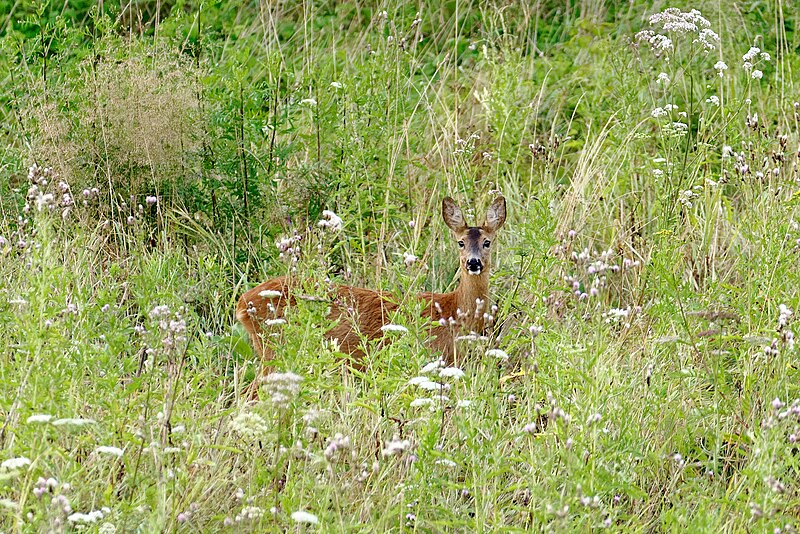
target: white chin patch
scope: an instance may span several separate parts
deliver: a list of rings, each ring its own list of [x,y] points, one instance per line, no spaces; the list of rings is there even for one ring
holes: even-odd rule
[[[469,270],[466,271],[471,275],[473,275],[477,276],[481,274],[482,270],[475,271]]]

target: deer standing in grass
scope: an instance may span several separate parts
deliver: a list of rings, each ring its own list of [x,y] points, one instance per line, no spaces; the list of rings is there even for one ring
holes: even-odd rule
[[[485,224],[481,226],[468,227],[461,210],[449,196],[442,202],[442,217],[452,231],[460,251],[460,281],[455,291],[448,293],[421,292],[416,296],[425,303],[422,315],[437,324],[429,329],[432,339],[429,344],[434,349],[440,351],[447,360],[452,361],[455,355],[454,334],[458,332],[483,332],[489,294],[489,278],[491,266],[491,246],[497,231],[506,221],[506,200],[502,197],[495,199],[488,210]],[[332,304],[329,319],[339,323],[325,333],[325,339],[337,339],[341,352],[353,355],[358,362],[364,356],[362,339],[372,340],[383,336],[383,329],[399,305],[390,293],[338,284],[330,289]],[[263,340],[264,328],[271,324],[281,323],[286,306],[293,306],[300,295],[295,293],[296,281],[289,277],[280,277],[267,281],[243,294],[237,303],[236,316],[247,331],[255,350],[264,360],[264,376],[271,371],[268,363],[274,356],[274,349]]]

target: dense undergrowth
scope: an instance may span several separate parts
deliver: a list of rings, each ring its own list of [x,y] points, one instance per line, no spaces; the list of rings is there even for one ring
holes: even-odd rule
[[[575,2],[399,4],[138,2],[125,5],[0,1],[0,411],[0,528],[4,531],[327,531],[662,530],[795,532],[800,504],[798,366],[794,337],[800,246],[798,14],[788,3],[645,3],[584,1]],[[474,223],[498,192],[507,197],[509,218],[498,239],[492,281],[496,323],[486,338],[463,339],[457,369],[436,369],[413,304],[394,320],[409,329],[384,349],[371,351],[364,372],[350,371],[335,346],[324,342],[326,303],[306,302],[291,310],[277,343],[276,375],[253,404],[243,394],[260,367],[232,313],[238,294],[268,277],[294,272],[311,292],[331,280],[405,293],[454,288],[457,248],[438,213],[442,197],[455,196]],[[344,220],[340,230],[316,226],[326,209]],[[440,386],[434,392],[418,387],[421,373]]]

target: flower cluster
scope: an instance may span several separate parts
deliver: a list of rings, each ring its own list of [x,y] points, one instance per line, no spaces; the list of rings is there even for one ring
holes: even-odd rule
[[[62,218],[67,218],[75,203],[69,184],[62,180],[58,180],[55,190],[51,192],[49,186],[58,178],[52,168],[48,167],[43,168],[34,163],[29,169],[28,178],[31,183],[27,192],[25,205],[23,209],[24,213],[28,214],[33,206],[37,212],[53,212],[60,209]]]
[[[318,227],[328,230],[332,232],[337,232],[341,230],[343,226],[343,220],[337,215],[332,211],[328,210],[324,210],[322,213],[323,219],[317,223]]]
[[[302,377],[296,374],[289,372],[284,373],[272,373],[264,378],[261,388],[264,393],[269,396],[273,404],[280,409],[287,409],[296,396],[299,394]]]
[[[300,257],[301,251],[300,243],[302,236],[296,232],[293,236],[281,238],[280,240],[275,243],[279,251],[279,258],[289,258],[292,263],[297,263]]]
[[[674,36],[691,35],[693,44],[698,44],[706,52],[715,50],[719,41],[719,37],[710,27],[710,23],[696,8],[688,12],[683,12],[677,8],[668,8],[649,17],[649,24],[657,30],[645,29],[636,34],[636,42],[646,42],[652,51],[659,55],[674,49]]]
[[[750,73],[751,79],[761,79],[764,73],[760,70],[755,68],[761,62],[769,62],[771,58],[770,54],[766,52],[762,52],[760,48],[756,47],[751,47],[742,57],[743,62],[742,66],[745,71]]]
[[[149,315],[151,319],[156,322],[164,348],[168,352],[174,351],[178,347],[186,341],[186,322],[183,316],[183,307],[173,314],[167,305],[161,305],[153,308]]]

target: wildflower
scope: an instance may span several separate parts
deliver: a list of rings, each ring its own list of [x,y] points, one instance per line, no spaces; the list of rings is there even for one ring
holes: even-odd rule
[[[300,523],[316,525],[320,523],[317,516],[311,513],[302,510],[291,513],[291,517],[295,522]]]
[[[264,419],[256,413],[241,413],[230,422],[230,428],[242,437],[248,439],[257,439],[261,438],[268,433],[269,429]]]
[[[600,422],[602,419],[602,415],[598,413],[594,413],[587,418],[587,425],[591,425]]]
[[[124,453],[124,450],[120,448],[111,446],[100,446],[95,449],[95,453],[103,454],[107,454],[119,457],[122,457]]]
[[[265,321],[265,325],[268,326],[275,326],[285,324],[288,322],[285,319],[281,318],[277,318],[275,319],[268,319]]]
[[[341,89],[343,86],[340,82],[336,81],[334,81],[330,83],[330,87],[334,88],[335,89]]]
[[[404,251],[403,256],[403,260],[405,264],[407,267],[411,267],[418,259],[418,257],[413,254]]]
[[[305,104],[312,106],[312,107],[317,105],[317,101],[315,99],[311,98],[307,98],[300,101],[300,105]]]
[[[751,47],[746,54],[742,56],[742,60],[745,62],[752,62],[758,55],[761,51],[758,47]]]
[[[723,75],[723,71],[727,70],[728,68],[727,64],[722,61],[718,61],[714,64],[713,68],[718,71],[718,74],[721,78]]]
[[[760,55],[760,58],[764,61],[768,62],[772,59],[771,58],[770,54],[766,52],[762,52]]]
[[[386,324],[381,327],[381,332],[391,332],[404,333],[409,332],[407,328],[401,325],[395,324]]]
[[[442,378],[452,378],[456,380],[464,377],[465,375],[464,371],[459,368],[455,367],[447,367],[439,370],[439,376]]]
[[[523,432],[527,433],[528,434],[533,434],[537,431],[537,427],[536,423],[527,423],[523,428]]]
[[[716,49],[716,45],[719,41],[719,36],[712,30],[708,28],[704,28],[699,31],[697,38],[693,40],[693,43],[698,43],[702,45],[704,49],[708,51]]]
[[[793,311],[784,304],[779,304],[779,317],[778,322],[779,328],[786,326],[788,323],[789,318],[793,315]]]
[[[756,79],[761,79],[763,76],[763,72],[760,70],[753,70],[751,74],[751,78]]]
[[[451,460],[446,458],[442,458],[435,461],[436,466],[437,465],[443,465],[447,467],[457,467],[457,463]]]
[[[48,414],[35,414],[28,417],[26,421],[27,424],[40,423],[47,423],[52,420],[53,416]]]
[[[274,298],[282,296],[282,292],[281,291],[271,290],[264,290],[260,292],[257,294],[261,297],[268,298]]]
[[[429,398],[418,398],[413,400],[410,404],[410,406],[415,408],[418,407],[422,407],[426,406],[433,407],[434,405],[434,400]]]
[[[146,203],[148,207],[150,207],[158,203],[158,198],[155,196],[146,196]]]
[[[321,228],[326,228],[333,232],[337,232],[341,230],[343,225],[343,220],[339,217],[331,210],[324,210],[322,213],[323,219],[316,224]]]
[[[98,510],[94,510],[87,514],[81,513],[74,513],[68,516],[67,519],[70,523],[94,523],[103,518],[104,515],[102,511]]]
[[[273,404],[280,408],[288,408],[289,403],[296,397],[300,390],[300,384],[304,378],[300,376],[290,372],[284,373],[272,373],[263,379],[263,388],[271,398]]]
[[[264,510],[256,506],[245,506],[235,518],[236,522],[248,521],[258,519],[264,515]]]
[[[28,458],[24,457],[17,457],[8,459],[0,463],[0,467],[7,470],[17,470],[27,466],[31,464],[31,462]]]
[[[420,372],[424,374],[433,371],[446,365],[444,361],[440,359],[435,361],[434,361],[427,364],[422,368]],[[420,378],[425,378],[423,377],[417,377]]]
[[[658,76],[656,80],[658,84],[664,83],[662,84],[667,85],[670,83],[670,79],[666,73],[665,72],[661,72]]]
[[[502,360],[508,360],[509,356],[506,352],[501,349],[494,349],[490,349],[486,351],[486,357],[493,357]]]
[[[336,461],[337,453],[341,451],[351,449],[351,442],[349,437],[344,436],[340,433],[337,433],[329,442],[323,454],[328,461],[332,462]]]
[[[711,104],[715,106],[719,106],[720,102],[719,97],[715,95],[711,95],[710,97],[706,99],[706,102]]]
[[[663,108],[662,107],[658,107],[654,109],[653,109],[650,115],[654,118],[658,118],[667,115],[667,111]]]
[[[535,325],[531,325],[528,329],[530,334],[532,338],[536,338],[537,337],[543,332],[543,327],[541,326]]]
[[[394,439],[386,443],[386,445],[382,452],[383,457],[396,456],[400,455],[412,446],[409,440],[401,440],[396,435]]]

